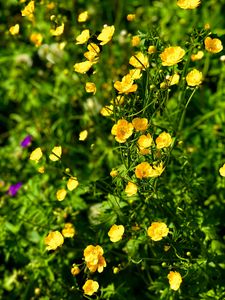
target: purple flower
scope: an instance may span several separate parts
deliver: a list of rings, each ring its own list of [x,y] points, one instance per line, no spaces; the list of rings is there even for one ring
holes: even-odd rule
[[[27,135],[21,142],[20,144],[22,148],[23,147],[24,148],[29,146],[31,144],[32,136],[31,135]]]
[[[12,196],[15,196],[20,188],[21,188],[22,184],[23,183],[19,182],[15,184],[10,186],[8,190],[8,194]]]

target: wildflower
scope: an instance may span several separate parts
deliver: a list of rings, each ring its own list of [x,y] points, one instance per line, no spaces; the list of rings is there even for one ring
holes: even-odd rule
[[[160,149],[165,148],[170,146],[172,142],[172,138],[170,134],[166,132],[162,132],[156,139],[156,145],[157,149]]]
[[[82,288],[84,290],[84,294],[89,295],[87,296],[92,296],[94,293],[98,291],[99,287],[99,285],[97,281],[95,281],[88,279],[85,283]]]
[[[18,182],[18,183],[11,185],[10,186],[8,190],[8,194],[13,197],[16,196],[16,195],[18,191],[22,186],[22,182]]]
[[[166,81],[169,87],[170,86],[175,85],[179,83],[180,75],[176,73],[174,73],[174,74],[170,76],[166,76]]]
[[[20,27],[19,24],[15,24],[15,25],[10,27],[9,30],[10,34],[13,35],[17,35],[19,32]]]
[[[85,89],[87,93],[91,93],[95,94],[97,89],[96,88],[96,87],[95,83],[91,82],[86,82]]]
[[[126,184],[125,193],[126,193],[128,197],[130,197],[136,194],[138,189],[136,184],[132,183],[133,182],[128,182],[127,186]]]
[[[64,243],[64,239],[62,235],[59,231],[53,231],[49,233],[47,237],[46,236],[44,241],[46,245],[47,245],[46,250],[54,250],[60,246]]]
[[[32,17],[34,12],[34,7],[35,9],[34,5],[34,1],[30,1],[21,12],[22,16]]]
[[[85,11],[81,13],[78,15],[78,22],[81,23],[86,22],[88,18],[88,11]]]
[[[149,169],[149,176],[147,177],[156,177],[160,176],[163,172],[165,168],[164,169],[163,164],[161,161],[158,165],[154,165],[151,169],[150,171]]]
[[[23,148],[25,148],[30,146],[32,140],[32,136],[30,135],[28,135],[21,141],[20,146]]]
[[[63,34],[64,30],[64,23],[60,24],[62,25],[56,27],[55,29],[51,29],[50,32],[52,36],[59,36]]]
[[[67,223],[63,226],[65,227],[62,229],[62,235],[66,238],[72,238],[75,234],[75,232],[76,234],[75,229],[72,223]]]
[[[177,3],[178,6],[183,9],[193,9],[197,8],[200,4],[201,0],[178,0]]]
[[[84,130],[80,132],[79,135],[79,141],[83,141],[86,140],[86,139],[88,135],[88,131],[86,130]]]
[[[225,163],[219,170],[220,175],[223,177],[225,177]]]
[[[145,131],[148,127],[148,122],[147,118],[135,118],[132,120],[132,124],[136,131]]]
[[[174,271],[170,271],[167,277],[169,280],[170,288],[173,290],[177,291],[179,288],[182,282],[182,278],[179,272]]]
[[[119,273],[120,269],[117,267],[113,267],[113,274],[115,274]]]
[[[74,263],[71,269],[71,274],[74,276],[78,275],[80,272],[80,268],[75,264]]]
[[[111,178],[112,177],[116,177],[118,175],[118,171],[114,169],[112,169],[110,173]]]
[[[43,154],[41,148],[39,147],[35,149],[35,151],[34,149],[30,155],[30,160],[32,160],[36,162],[37,163],[41,158]]]
[[[201,60],[203,58],[204,54],[204,52],[203,51],[199,51],[195,54],[192,54],[191,56],[191,60],[194,61]]]
[[[108,106],[104,106],[100,111],[101,115],[104,116],[110,116],[113,112],[113,105],[106,105]]]
[[[67,182],[67,187],[69,191],[74,191],[72,190],[76,189],[79,184],[79,183],[76,177],[70,177],[68,181]]]
[[[118,225],[114,224],[110,229],[108,233],[109,238],[110,236],[110,241],[113,242],[117,242],[121,240],[124,233],[124,226],[122,225]]]
[[[111,132],[114,135],[117,142],[122,143],[126,142],[127,139],[132,135],[133,131],[133,125],[124,119],[120,119],[115,125],[113,125]]]
[[[86,52],[85,51],[84,56],[90,61],[96,62],[98,58],[99,52],[100,54],[100,50],[99,46],[94,43],[90,43],[89,45],[88,43],[87,49],[90,50]]]
[[[98,35],[97,39],[101,41],[100,45],[104,45],[108,43],[111,40],[115,30],[115,28],[112,24],[112,26],[107,26],[102,29],[102,32]]]
[[[152,169],[151,165],[147,162],[141,162],[143,163],[138,164],[135,169],[135,173],[136,177],[140,179],[147,178],[149,177],[150,173],[152,170]]]
[[[137,143],[140,150],[142,150],[148,148],[152,145],[153,140],[150,134],[149,133],[146,135],[141,135],[138,140]]]
[[[63,201],[65,199],[67,192],[65,189],[61,189],[56,192],[56,197],[58,201]]]
[[[84,258],[88,268],[91,272],[95,272],[96,270],[100,273],[103,272],[104,267],[106,267],[106,262],[104,257],[103,256],[104,252],[102,247],[98,245],[97,246],[89,245],[84,250]]]
[[[136,16],[135,14],[128,14],[127,17],[127,21],[131,22],[131,21],[135,20]]]
[[[149,66],[148,57],[143,54],[142,52],[138,52],[138,53],[130,58],[129,63],[130,64],[136,68],[139,69],[145,69]]]
[[[194,69],[188,73],[186,77],[187,84],[190,86],[197,86],[201,84],[202,83],[202,79],[203,77],[202,72],[201,72],[196,69]]]
[[[131,77],[133,80],[141,78],[142,74],[141,73],[141,69],[131,69],[129,72],[129,73],[131,76]]]
[[[141,41],[140,37],[138,36],[133,36],[131,41],[131,45],[134,47],[139,46]]]
[[[76,42],[77,40],[76,44],[82,44],[86,43],[89,39],[90,37],[90,33],[89,29],[85,29],[87,30],[83,30],[80,35],[79,34],[76,38]]]
[[[125,93],[126,94],[136,91],[138,86],[136,85],[138,84],[133,84],[133,79],[130,74],[128,74],[123,77],[121,83],[120,81],[116,81],[114,84],[115,89],[119,91],[119,94]]]
[[[160,57],[162,61],[162,65],[165,66],[172,66],[180,62],[183,58],[185,54],[185,50],[178,46],[173,46],[175,47],[169,47],[165,48],[165,49],[160,55]]]
[[[148,48],[147,52],[149,53],[147,54],[152,54],[156,52],[156,46],[152,45],[151,44]]]
[[[41,46],[43,38],[42,34],[38,33],[34,33],[36,32],[32,33],[30,37],[30,41],[37,47]]]
[[[60,146],[56,146],[52,149],[52,153],[49,155],[49,159],[52,161],[56,161],[60,160],[62,152],[62,147]]]
[[[154,241],[160,241],[162,238],[167,236],[169,232],[169,228],[167,226],[164,222],[152,222],[150,227],[148,227],[147,232],[148,236]]]
[[[45,167],[44,166],[40,166],[38,169],[38,172],[42,174],[45,172]]]
[[[205,47],[206,50],[211,53],[218,53],[223,50],[223,46],[221,40],[216,38],[207,37],[204,41]]]
[[[90,61],[83,61],[85,62],[77,63],[75,64],[74,67],[75,72],[81,73],[83,74],[87,72],[91,68],[93,63]]]

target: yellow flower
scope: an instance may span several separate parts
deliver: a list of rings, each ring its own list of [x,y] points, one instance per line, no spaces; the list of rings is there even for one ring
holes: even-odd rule
[[[96,270],[100,273],[103,272],[104,267],[106,267],[106,262],[104,257],[103,256],[104,252],[102,247],[98,245],[97,246],[89,245],[84,250],[84,258],[88,268],[91,272],[95,272]]]
[[[110,172],[110,176],[112,177],[116,177],[118,175],[118,171],[114,169],[113,168]]]
[[[93,63],[90,61],[83,61],[85,62],[77,63],[75,64],[74,67],[75,72],[81,73],[83,74],[87,72],[91,68]]]
[[[133,80],[131,75],[129,74],[128,74],[123,77],[121,83],[120,81],[116,81],[114,84],[115,89],[119,91],[119,94],[123,93],[127,94],[136,91],[138,86],[136,85],[138,84],[133,84]]]
[[[81,13],[78,15],[78,21],[79,23],[86,22],[88,18],[88,11],[85,11]]]
[[[63,201],[65,199],[67,192],[65,189],[61,189],[56,192],[56,197],[58,201]]]
[[[97,39],[101,41],[100,45],[104,45],[110,41],[111,40],[115,30],[115,28],[112,24],[112,26],[107,26],[102,29],[102,32],[98,35]]]
[[[110,229],[108,233],[108,235],[110,239],[111,242],[117,242],[121,240],[124,233],[124,229],[125,230],[123,225],[118,225],[114,224]]]
[[[205,47],[206,50],[211,53],[218,53],[223,50],[223,46],[221,40],[220,40],[216,38],[212,39],[211,37],[207,37],[204,41]]]
[[[59,231],[53,231],[49,233],[47,237],[46,236],[44,241],[47,246],[46,249],[49,250],[54,250],[60,246],[64,243],[64,239],[62,235]]]
[[[178,6],[183,9],[193,9],[197,8],[200,4],[201,0],[178,0],[177,3]]]
[[[194,69],[188,73],[186,77],[187,84],[190,86],[197,86],[201,84],[202,83],[202,79],[203,77],[202,72],[201,72],[196,69]]]
[[[148,148],[152,145],[152,142],[153,140],[150,134],[149,133],[146,135],[141,135],[138,140],[138,142],[137,140],[138,146],[140,150]]]
[[[136,184],[132,183],[133,182],[128,182],[127,186],[126,184],[125,193],[126,193],[128,197],[130,197],[136,194],[138,189]]]
[[[148,54],[152,54],[156,52],[156,46],[152,45],[151,44],[148,48],[148,52],[147,50]]]
[[[170,146],[172,142],[172,138],[170,134],[165,132],[162,132],[156,139],[156,145],[157,149],[161,149],[167,147],[169,147]]]
[[[45,172],[45,167],[44,166],[40,166],[38,169],[38,172],[42,174]]]
[[[70,177],[68,181],[67,182],[67,187],[69,191],[73,191],[79,184],[79,183],[76,177]]]
[[[72,223],[66,223],[64,226],[63,230],[62,228],[62,235],[66,238],[72,238],[75,234],[76,232],[74,227]]]
[[[30,37],[30,41],[37,47],[41,46],[43,38],[42,34],[38,33],[34,33],[36,32],[32,33]]]
[[[182,278],[179,272],[174,271],[170,271],[167,277],[169,280],[170,288],[173,290],[177,291],[179,288],[182,282]]]
[[[94,43],[90,43],[89,45],[88,43],[87,49],[90,51],[85,52],[84,55],[87,59],[88,60],[94,63],[96,63],[98,59],[98,56],[100,52],[100,48]]]
[[[135,20],[136,16],[135,14],[128,14],[127,17],[127,21],[131,22],[131,21]]]
[[[167,226],[164,222],[152,222],[150,227],[148,227],[147,232],[148,236],[154,241],[160,241],[162,238],[167,236],[169,232],[169,228]]]
[[[180,62],[183,58],[185,54],[185,50],[178,46],[173,46],[175,47],[169,47],[165,48],[165,49],[160,55],[160,57],[162,61],[162,65],[165,66],[172,66]]]
[[[130,58],[129,63],[130,64],[136,68],[139,69],[145,69],[149,66],[148,57],[143,54],[142,52],[138,52],[138,53]]]
[[[141,78],[142,74],[141,73],[141,69],[131,69],[129,72],[129,73],[131,76],[131,77],[133,80]]]
[[[32,17],[34,12],[34,7],[35,9],[34,5],[34,1],[30,1],[21,12],[22,16]]]
[[[165,168],[164,169],[163,164],[162,162],[157,165],[154,165],[149,172],[149,177],[159,177],[163,172]]]
[[[41,148],[39,147],[35,149],[35,151],[34,149],[30,155],[30,160],[32,160],[36,162],[38,162],[41,158],[43,154]]]
[[[97,89],[96,88],[96,87],[95,83],[91,82],[86,82],[85,89],[87,93],[91,93],[95,94]]]
[[[63,34],[64,30],[64,23],[61,23],[63,24],[59,26],[54,29],[51,29],[50,32],[52,36],[59,36]]]
[[[191,56],[191,60],[194,61],[201,60],[203,58],[204,54],[204,52],[203,51],[199,51],[195,54],[192,54]]]
[[[97,281],[95,281],[88,279],[85,283],[82,288],[84,290],[84,294],[91,296],[96,292],[98,291],[99,287],[99,285]]]
[[[140,37],[138,36],[133,36],[131,41],[131,45],[134,47],[139,46],[141,41]]]
[[[113,112],[113,105],[107,105],[109,106],[104,106],[100,111],[101,115],[104,116],[110,116]]]
[[[62,152],[62,147],[60,146],[56,146],[52,149],[52,153],[49,155],[49,159],[52,161],[56,161],[60,160]]]
[[[219,170],[220,175],[223,177],[225,177],[225,163]]]
[[[76,42],[77,40],[76,44],[82,44],[86,43],[89,39],[90,37],[90,33],[89,29],[85,29],[87,30],[83,30],[80,35],[79,34],[76,38]]]
[[[135,173],[136,177],[140,179],[144,178],[148,178],[152,169],[151,165],[147,162],[143,162],[139,164],[138,164],[135,169]]]
[[[145,131],[148,127],[148,122],[147,118],[135,118],[132,120],[132,124],[136,131]]]
[[[117,142],[122,143],[126,142],[127,139],[132,135],[133,131],[133,125],[124,119],[120,119],[115,125],[113,125],[111,132],[114,135]]]
[[[19,24],[15,24],[15,25],[10,27],[9,30],[10,34],[13,35],[17,35],[19,32],[20,27]]]
[[[79,133],[79,140],[82,141],[86,140],[86,139],[88,135],[88,131],[87,130],[83,130],[83,131]]]
[[[174,74],[170,76],[166,76],[166,81],[169,87],[170,86],[171,86],[179,83],[180,75],[176,73],[174,73]]]
[[[80,272],[80,268],[75,264],[74,263],[71,269],[71,274],[74,276],[78,275]]]

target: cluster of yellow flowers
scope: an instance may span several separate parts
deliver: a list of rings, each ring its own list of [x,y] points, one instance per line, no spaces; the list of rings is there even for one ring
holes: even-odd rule
[[[72,223],[66,223],[64,226],[63,230],[62,228],[62,234],[58,231],[51,231],[45,239],[44,241],[47,247],[46,246],[46,250],[55,250],[59,247],[64,243],[64,237],[67,238],[73,238],[76,232],[74,227]]]

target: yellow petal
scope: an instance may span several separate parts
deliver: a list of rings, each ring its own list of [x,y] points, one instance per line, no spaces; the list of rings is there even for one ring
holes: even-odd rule
[[[57,146],[52,149],[52,154],[49,155],[50,160],[54,161],[58,161],[61,157],[62,152],[62,148],[61,146]]]
[[[71,191],[75,189],[79,184],[78,180],[76,179],[78,178],[72,177],[70,178],[69,179],[67,183],[67,187],[69,191]]]

